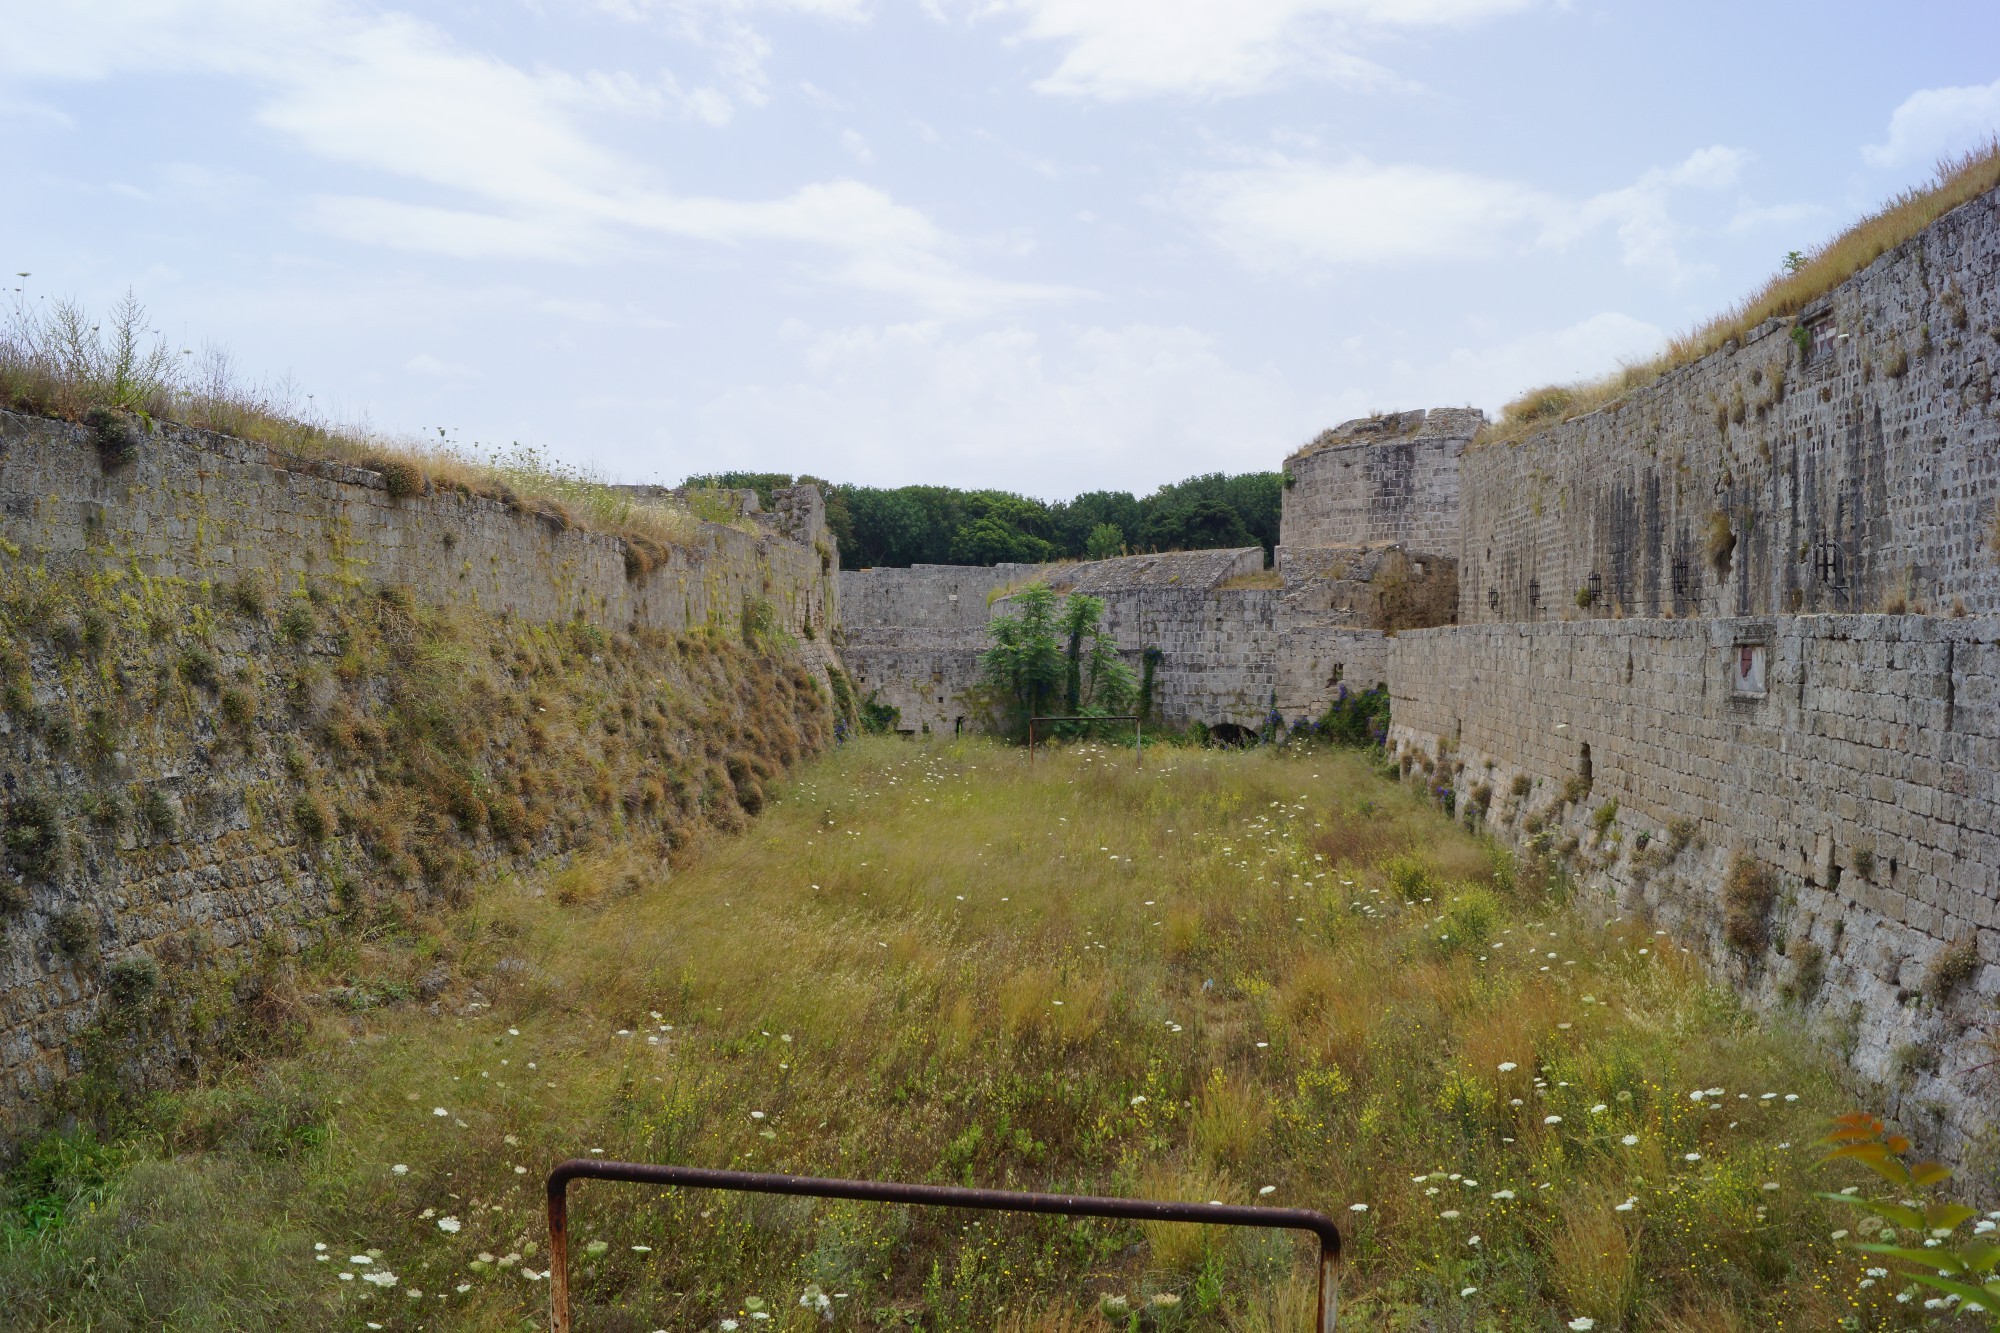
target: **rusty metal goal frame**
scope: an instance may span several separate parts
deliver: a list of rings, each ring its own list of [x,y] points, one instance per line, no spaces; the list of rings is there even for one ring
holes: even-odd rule
[[[1143,766],[1143,715],[1106,715],[1100,716],[1076,715],[1072,716],[1057,716],[1031,717],[1028,722],[1028,757],[1031,763],[1036,750],[1035,733],[1038,724],[1046,723],[1083,722],[1132,722],[1135,728],[1135,763]]]
[[[773,1194],[973,1210],[1265,1228],[1311,1232],[1319,1238],[1318,1333],[1332,1333],[1335,1327],[1340,1234],[1329,1216],[1308,1209],[1256,1207],[1049,1194],[812,1177],[573,1158],[558,1165],[547,1178],[551,1333],[570,1333],[567,1196],[570,1181],[589,1179],[660,1186]]]

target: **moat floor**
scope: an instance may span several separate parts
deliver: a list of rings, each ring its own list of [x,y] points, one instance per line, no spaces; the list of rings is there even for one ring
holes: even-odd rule
[[[1002,1187],[1302,1206],[1332,1213],[1346,1236],[1341,1327],[1364,1329],[1803,1329],[1918,1327],[1927,1311],[1837,1243],[1855,1214],[1814,1197],[1861,1177],[1815,1164],[1839,1091],[1798,1033],[1772,1032],[1698,975],[1669,937],[1566,901],[1561,877],[1510,862],[1352,751],[1235,752],[1079,746],[1028,759],[998,745],[865,739],[801,770],[744,835],[694,848],[671,875],[609,842],[549,877],[499,883],[444,918],[389,918],[343,938],[300,970],[295,1047],[151,1104],[108,1146],[80,1133],[46,1141],[17,1173],[0,1258],[10,1328],[529,1329],[547,1319],[544,1173],[573,1156]],[[1312,1251],[1284,1234],[958,1214],[581,1183],[570,1195],[579,1330],[814,1328],[1303,1328],[1311,1325]]]

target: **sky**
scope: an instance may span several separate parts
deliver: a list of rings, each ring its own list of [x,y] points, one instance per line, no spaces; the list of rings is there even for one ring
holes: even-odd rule
[[[1199,472],[1267,470],[1323,428],[1369,412],[1466,403],[1492,411],[1529,386],[1605,373],[1743,298],[1782,264],[2000,128],[2000,4],[1476,0],[519,0],[418,4],[284,0],[0,0],[0,258],[12,299],[107,306],[131,289],[171,345],[226,345],[246,380],[289,387],[312,413],[477,450],[522,443],[613,480],[667,481],[721,468],[806,473],[854,483],[995,486],[1052,499],[1099,487],[1142,492]]]

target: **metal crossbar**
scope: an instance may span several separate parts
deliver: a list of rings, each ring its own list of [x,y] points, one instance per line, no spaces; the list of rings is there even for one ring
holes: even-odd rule
[[[1042,723],[1087,722],[1132,722],[1135,727],[1135,763],[1143,764],[1143,718],[1139,715],[1078,715],[1064,716],[1030,717],[1028,724],[1028,753],[1031,763],[1035,752],[1035,730],[1037,725]]]
[[[1320,1333],[1332,1333],[1335,1327],[1340,1236],[1334,1221],[1323,1213],[1304,1209],[1255,1207],[1016,1192],[929,1185],[835,1179],[572,1158],[554,1168],[547,1180],[550,1255],[551,1333],[570,1333],[567,1216],[567,1189],[571,1180],[592,1179],[662,1186],[748,1192],[975,1210],[1266,1228],[1312,1232],[1320,1243],[1317,1327]]]

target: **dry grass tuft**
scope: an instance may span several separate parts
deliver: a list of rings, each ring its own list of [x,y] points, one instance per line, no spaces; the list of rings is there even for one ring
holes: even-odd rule
[[[1753,958],[1762,954],[1770,944],[1770,918],[1778,897],[1778,883],[1775,871],[1747,854],[1739,852],[1732,859],[1722,887],[1724,914],[1724,937],[1729,946],[1740,955]]]

